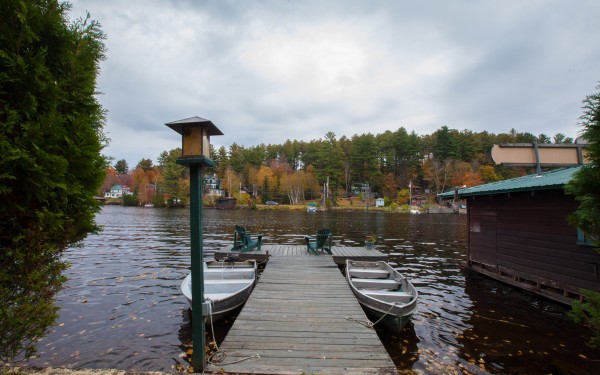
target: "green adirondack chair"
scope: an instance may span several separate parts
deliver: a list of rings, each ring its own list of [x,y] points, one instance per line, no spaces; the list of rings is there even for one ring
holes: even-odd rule
[[[332,244],[332,234],[330,229],[321,229],[317,231],[316,236],[305,236],[305,239],[307,247],[307,251],[316,255],[319,255],[319,250],[325,251],[332,256],[332,250],[331,252]]]
[[[234,245],[232,249],[234,251],[246,252],[251,251],[256,248],[257,250],[261,250],[261,245],[263,234],[252,234],[247,232],[245,228],[239,225],[236,225],[234,235]],[[252,240],[252,235],[256,236],[256,240]]]

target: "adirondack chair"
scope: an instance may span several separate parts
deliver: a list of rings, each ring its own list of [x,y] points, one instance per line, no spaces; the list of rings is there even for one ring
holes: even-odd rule
[[[332,256],[332,250],[331,252],[332,244],[332,234],[330,229],[321,229],[317,231],[317,236],[305,236],[305,239],[307,247],[307,251],[312,253],[319,256],[319,250],[325,251]]]
[[[254,249],[260,250],[263,234],[255,235],[258,238],[255,240],[251,239],[253,234],[247,232],[245,228],[239,225],[236,225],[234,235],[234,245],[232,249],[235,251],[246,252],[250,251]]]

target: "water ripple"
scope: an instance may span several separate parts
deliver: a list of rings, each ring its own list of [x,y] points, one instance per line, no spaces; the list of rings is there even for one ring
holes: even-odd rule
[[[361,246],[365,235],[374,233],[381,238],[377,245],[379,250],[388,251],[392,265],[410,278],[420,294],[418,311],[399,337],[378,329],[379,335],[399,370],[411,369],[423,373],[462,373],[464,369],[472,373],[596,373],[593,362],[585,362],[577,354],[598,357],[583,345],[586,340],[581,328],[564,317],[565,308],[483,277],[465,272],[460,265],[466,261],[466,217],[457,215],[392,215],[379,212],[320,212],[315,215],[302,212],[236,210],[232,211],[204,210],[204,249],[206,254],[232,247],[234,225],[242,224],[251,232],[264,234],[264,243],[303,245],[305,234],[313,234],[321,227],[330,227],[334,234],[334,243],[349,246]],[[89,236],[82,244],[67,251],[63,257],[73,265],[66,273],[68,280],[65,289],[57,295],[56,304],[61,307],[59,320],[39,345],[38,357],[31,360],[30,365],[41,366],[173,371],[177,363],[187,366],[181,356],[191,341],[191,328],[187,304],[179,290],[180,282],[188,272],[190,259],[188,210],[151,209],[108,206],[96,218],[104,229],[102,233]],[[224,326],[216,332],[220,341],[228,328]]]

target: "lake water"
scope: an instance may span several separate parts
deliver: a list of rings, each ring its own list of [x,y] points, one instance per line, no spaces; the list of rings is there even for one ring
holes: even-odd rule
[[[600,352],[585,346],[589,332],[566,317],[566,307],[462,269],[461,262],[465,261],[467,228],[465,215],[414,215],[361,212],[252,211],[246,210],[225,211],[204,209],[204,245],[206,253],[231,248],[234,224],[241,224],[250,231],[264,233],[263,243],[303,244],[303,234],[314,234],[320,227],[332,228],[335,245],[362,246],[364,236],[371,233],[379,236],[378,249],[389,254],[391,263],[410,278],[420,294],[418,311],[399,337],[377,331],[401,374],[422,373],[449,374],[465,372],[487,374],[600,374]],[[34,366],[175,371],[189,366],[184,355],[191,343],[190,317],[185,299],[181,296],[179,287],[189,268],[189,211],[185,209],[161,209],[106,206],[96,219],[105,228],[101,234],[89,236],[80,246],[69,250],[65,256],[72,265],[66,274],[69,280],[55,302],[61,307],[58,323],[39,344],[39,355],[27,363]],[[226,322],[217,327],[217,341],[221,340],[231,323]]]

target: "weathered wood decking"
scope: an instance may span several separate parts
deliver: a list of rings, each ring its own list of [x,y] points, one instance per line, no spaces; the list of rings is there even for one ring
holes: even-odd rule
[[[266,244],[261,246],[261,250],[255,250],[244,253],[240,253],[240,259],[255,259],[259,261],[265,261],[271,256],[300,257],[315,257],[307,251],[306,245],[272,245]],[[332,246],[332,256],[322,253],[325,256],[332,258],[336,264],[345,264],[346,259],[374,261],[387,261],[387,254],[374,249],[368,249],[365,247],[350,247]],[[216,251],[214,257],[224,257],[231,252],[228,251]]]
[[[396,374],[397,370],[374,330],[368,328],[348,318],[363,320],[367,319],[331,256],[306,256],[296,247],[291,246],[287,249],[279,249],[271,257],[252,294],[220,347],[226,354],[224,361],[207,367],[206,372],[275,374]]]

